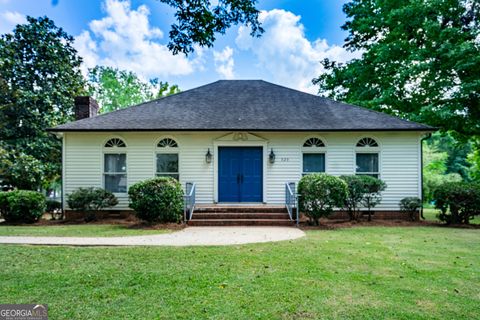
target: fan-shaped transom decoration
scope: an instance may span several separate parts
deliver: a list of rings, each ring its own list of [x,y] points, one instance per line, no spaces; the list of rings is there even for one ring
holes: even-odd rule
[[[158,142],[157,147],[162,148],[170,147],[171,148],[177,148],[178,146],[177,142],[174,140],[170,138],[164,138]]]
[[[314,137],[307,139],[303,145],[303,147],[325,147],[325,146],[324,142],[321,139]]]
[[[116,147],[121,148],[127,147],[126,146],[125,142],[121,139],[117,138],[112,138],[106,142],[104,146],[108,148],[112,148]]]
[[[378,147],[378,143],[372,138],[367,137],[359,140],[356,145],[358,147]]]

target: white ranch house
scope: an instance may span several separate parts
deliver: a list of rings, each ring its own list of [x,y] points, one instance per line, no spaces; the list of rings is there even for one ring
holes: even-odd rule
[[[325,172],[333,175],[366,174],[378,177],[387,183],[382,202],[375,210],[393,214],[399,210],[399,201],[406,196],[422,197],[421,140],[435,129],[425,125],[404,120],[381,113],[312,95],[258,80],[223,80],[177,94],[107,114],[96,116],[97,104],[87,96],[76,99],[76,116],[83,119],[50,129],[63,137],[63,192],[68,194],[80,187],[102,187],[115,193],[120,202],[113,210],[129,210],[127,188],[136,182],[158,176],[174,176],[184,185],[194,182],[196,205],[229,204],[260,204],[284,206],[286,202],[286,183],[297,183],[302,175],[314,172]]]

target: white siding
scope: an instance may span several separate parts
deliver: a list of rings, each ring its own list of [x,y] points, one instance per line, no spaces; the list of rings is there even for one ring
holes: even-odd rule
[[[381,148],[381,179],[386,182],[387,188],[383,194],[383,200],[381,205],[377,207],[386,209],[398,207],[398,202],[403,198],[409,196],[420,196],[419,184],[420,174],[419,136],[392,134],[383,138]]]
[[[196,201],[200,203],[213,203],[213,163],[207,164],[204,157],[209,147],[213,154],[213,140],[211,135],[207,134],[191,134],[174,135],[180,145],[180,155],[179,159],[180,163],[180,181],[184,187],[186,182],[196,182]]]
[[[296,182],[301,178],[302,164],[301,146],[299,143],[299,139],[298,135],[280,134],[269,133],[261,136],[269,140],[268,149],[269,154],[272,148],[276,156],[276,160],[274,164],[269,163],[267,167],[266,178],[267,189],[266,190],[266,203],[279,204],[284,203],[285,193],[285,182]]]
[[[64,173],[64,192],[67,194],[80,187],[102,187],[102,170],[101,166],[102,162],[102,136],[79,134],[65,134],[64,139],[65,146],[64,147],[63,167]]]
[[[271,204],[283,204],[286,182],[296,182],[300,179],[302,170],[302,146],[307,137],[318,136],[326,143],[326,172],[334,175],[355,174],[355,145],[359,138],[367,136],[375,137],[380,144],[380,169],[381,177],[387,184],[387,189],[384,193],[382,204],[377,208],[388,210],[397,210],[399,200],[407,196],[420,196],[419,184],[420,174],[420,165],[419,144],[421,133],[415,132],[370,133],[350,132],[328,133],[279,133],[253,132],[246,141],[230,139],[227,132],[193,132],[189,133],[175,132],[166,133],[158,132],[143,133],[139,132],[121,132],[117,133],[65,133],[64,167],[65,193],[67,194],[79,187],[103,186],[102,170],[103,160],[103,143],[111,137],[121,137],[127,144],[127,180],[129,186],[136,182],[153,177],[156,169],[155,164],[156,144],[160,138],[168,136],[175,139],[179,145],[180,179],[182,185],[190,181],[197,184],[197,203],[211,203],[216,199],[215,168],[216,157],[215,146],[257,144],[264,147],[265,168],[264,177],[264,201]],[[128,209],[128,199],[126,194],[119,194],[120,203],[114,209]],[[205,162],[205,155],[209,147],[214,159],[210,165]],[[267,162],[271,148],[277,156],[274,165]]]

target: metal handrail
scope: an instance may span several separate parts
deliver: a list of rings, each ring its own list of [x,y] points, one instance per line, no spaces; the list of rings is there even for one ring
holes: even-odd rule
[[[299,200],[300,196],[297,192],[295,199],[296,215],[296,223],[297,227],[299,226],[300,218],[300,213]]]
[[[196,184],[191,182],[187,182],[186,185],[186,195],[184,195],[184,221],[186,222],[190,220],[191,220],[195,207],[196,201],[195,197],[196,189]]]
[[[285,194],[285,204],[290,220],[294,221],[293,220],[292,213],[293,215],[293,208],[295,208],[295,192],[294,194],[295,187],[295,183],[293,182],[288,182],[286,183]]]

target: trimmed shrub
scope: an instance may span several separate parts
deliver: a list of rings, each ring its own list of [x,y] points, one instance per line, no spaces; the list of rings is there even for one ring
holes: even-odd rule
[[[373,208],[380,203],[382,199],[381,194],[386,188],[386,183],[379,179],[371,176],[363,175],[362,178],[364,185],[364,191],[365,193],[361,203],[367,208],[368,212],[368,221],[371,221],[371,208]]]
[[[457,173],[450,173],[446,174],[440,173],[433,173],[428,170],[424,170],[424,181],[423,185],[424,199],[427,202],[432,203],[434,199],[433,194],[435,190],[445,183],[450,182],[460,182],[464,180],[461,175]]]
[[[148,222],[179,222],[182,217],[184,200],[183,197],[184,194],[180,184],[176,179],[169,177],[159,177],[136,183],[129,188],[128,193],[130,198],[130,202],[129,206],[134,210],[137,217]]]
[[[33,223],[39,220],[40,217],[44,214],[46,206],[45,196],[38,192],[27,190],[15,190],[8,192],[2,192],[0,196],[0,208],[3,218],[8,222],[12,222]]]
[[[362,214],[359,207],[366,207],[368,210],[368,221],[371,221],[371,208],[375,207],[381,200],[381,192],[385,190],[386,186],[385,182],[372,176],[364,175],[344,175],[339,178],[346,182],[348,189],[347,197],[342,207],[346,210],[351,220],[359,220]]]
[[[339,177],[339,178],[346,182],[348,190],[347,196],[343,205],[342,206],[347,212],[349,216],[350,220],[359,220],[361,213],[360,208],[362,204],[363,199],[365,195],[365,185],[364,180],[362,175],[343,175]]]
[[[412,222],[416,220],[416,214],[422,206],[422,200],[417,197],[405,197],[399,202],[400,210],[406,214]]]
[[[107,208],[112,207],[118,204],[118,200],[113,193],[102,188],[97,188],[91,187],[89,188],[80,188],[68,195],[67,199],[67,203],[69,207],[73,210],[79,211],[85,213],[85,221],[89,222],[96,219],[96,212],[103,209]]]
[[[458,182],[448,182],[438,187],[433,193],[436,208],[442,210],[438,217],[440,220],[448,224],[468,224],[473,217],[480,214],[480,184],[476,183]]]
[[[343,206],[347,195],[347,184],[342,180],[336,177],[325,174],[311,174],[303,176],[298,185],[298,191],[300,196],[299,201],[300,210],[310,219],[310,223],[314,223],[319,226],[319,219],[322,217],[326,217],[332,213],[334,208]]]

